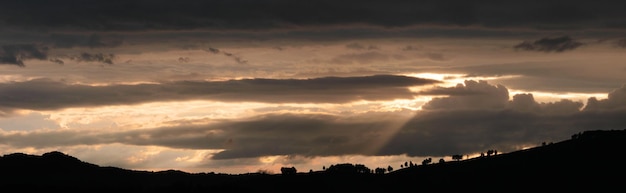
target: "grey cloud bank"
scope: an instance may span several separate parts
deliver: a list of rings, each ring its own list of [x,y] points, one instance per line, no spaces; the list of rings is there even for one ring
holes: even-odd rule
[[[566,2],[549,0],[540,2],[516,1],[499,2],[485,1],[461,1],[457,0],[435,1],[340,1],[322,0],[299,2],[285,0],[261,1],[238,0],[228,1],[213,0],[205,1],[182,0],[173,2],[164,0],[148,1],[133,0],[125,1],[99,1],[95,0],[77,1],[23,1],[13,0],[4,2],[0,12],[0,24],[9,27],[16,27],[32,29],[89,30],[107,31],[116,30],[141,30],[164,29],[172,30],[205,28],[220,29],[264,29],[298,27],[310,27],[355,24],[361,24],[390,27],[417,25],[448,25],[461,26],[478,25],[497,28],[501,27],[522,26],[540,29],[569,28],[624,28],[626,23],[623,11],[625,4],[613,1],[570,1]]]
[[[85,107],[111,105],[135,104],[149,102],[200,99],[233,102],[241,102],[292,103],[296,102],[311,103],[341,103],[362,100],[387,100],[399,98],[412,98],[413,94],[407,87],[434,84],[440,82],[434,80],[392,75],[374,75],[376,76],[353,77],[330,77],[307,79],[251,79],[220,81],[188,81],[166,82],[158,84],[119,85],[99,86],[77,85],[43,79],[39,79],[23,82],[13,82],[0,84],[0,109],[20,109],[49,110],[73,107]]]
[[[523,42],[514,46],[515,50],[535,51],[544,52],[562,52],[572,50],[584,45],[584,44],[568,36],[563,36],[561,37],[557,37],[551,38],[549,37],[540,39],[532,42],[528,41]]]
[[[467,81],[465,86],[467,90],[475,90],[469,94],[460,94],[457,90],[464,86],[459,86],[446,90],[452,94],[447,97],[441,97],[451,102],[443,104],[435,100],[429,102],[430,106],[435,102],[439,108],[420,111],[408,117],[401,112],[373,113],[359,114],[350,116],[311,114],[286,114],[272,113],[238,120],[222,120],[207,124],[185,124],[176,126],[139,130],[107,132],[106,130],[79,131],[63,130],[51,130],[43,132],[17,133],[5,132],[0,134],[2,144],[18,147],[46,147],[118,143],[136,145],[153,145],[177,148],[206,149],[225,149],[213,155],[211,159],[229,159],[276,155],[300,155],[310,157],[340,155],[398,155],[405,154],[411,156],[448,156],[454,154],[466,154],[478,152],[488,149],[497,149],[502,152],[514,151],[525,145],[536,145],[541,143],[567,139],[571,134],[592,129],[623,129],[626,125],[622,115],[626,114],[626,103],[623,96],[626,91],[626,87],[619,88],[610,93],[607,99],[596,100],[597,104],[582,109],[582,103],[566,100],[547,103],[535,102],[531,94],[519,94],[508,100],[495,100],[500,104],[495,107],[489,103],[477,102],[478,99],[468,100],[463,99],[481,93],[483,101],[490,101],[500,97],[501,92],[506,92],[506,88],[481,82]],[[476,103],[485,105],[477,105],[470,109],[466,103]]]
[[[13,45],[3,45],[0,49],[0,64],[16,65],[17,66],[24,67],[24,60],[33,59],[46,60],[48,57],[47,51],[48,47],[40,47],[36,45],[32,44],[17,44]]]

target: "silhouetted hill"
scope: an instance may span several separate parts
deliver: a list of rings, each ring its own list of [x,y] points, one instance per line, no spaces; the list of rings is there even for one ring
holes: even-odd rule
[[[499,192],[514,192],[583,191],[602,192],[622,189],[622,175],[626,174],[626,167],[621,159],[621,154],[626,148],[626,131],[618,130],[610,131],[590,131],[573,135],[572,139],[520,151],[465,160],[409,167],[384,174],[369,173],[364,165],[344,163],[338,164],[323,171],[285,175],[252,173],[240,174],[189,173],[173,170],[155,172],[137,171],[113,167],[103,167],[87,163],[60,152],[49,152],[40,156],[17,153],[0,156],[0,187],[4,190],[86,192],[110,192],[114,191],[143,192],[206,192],[217,191],[240,192],[250,191],[271,192],[427,192],[435,191],[444,192],[460,191]]]
[[[497,188],[507,188],[506,192],[544,192],[548,190],[554,190],[559,192],[570,191],[579,192],[585,190],[596,192],[603,192],[599,190],[614,190],[622,187],[623,181],[622,176],[626,174],[626,168],[620,154],[626,150],[626,131],[617,130],[605,131],[597,130],[573,135],[571,139],[556,143],[499,155],[483,157],[460,161],[456,161],[409,168],[390,173],[388,177],[405,181],[414,181],[419,184],[423,184],[438,190],[463,190],[478,189],[496,193]]]

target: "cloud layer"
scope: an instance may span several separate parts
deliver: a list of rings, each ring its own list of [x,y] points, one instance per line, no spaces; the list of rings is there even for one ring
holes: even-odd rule
[[[568,36],[563,36],[561,37],[557,37],[551,38],[547,37],[532,42],[526,41],[523,42],[514,46],[516,50],[532,51],[547,52],[561,52],[573,50],[579,47],[584,45],[584,44]]]
[[[585,130],[608,129],[622,129],[626,127],[623,117],[626,113],[625,87],[614,90],[606,100],[590,99],[590,106],[583,109],[583,103],[566,100],[547,103],[541,103],[534,100],[532,94],[516,94],[509,100],[501,100],[501,93],[507,90],[502,86],[467,80],[465,85],[461,85],[447,89],[439,89],[438,94],[449,93],[447,97],[442,98],[452,102],[443,104],[433,99],[428,105],[438,104],[440,108],[427,109],[408,116],[401,112],[387,112],[356,114],[351,116],[320,114],[290,114],[272,113],[238,120],[217,120],[211,123],[201,124],[188,124],[139,130],[121,131],[92,130],[88,131],[56,130],[33,132],[4,132],[0,134],[2,144],[18,147],[46,147],[119,143],[144,146],[151,145],[190,149],[219,149],[224,150],[213,155],[211,159],[230,159],[277,155],[300,155],[310,157],[340,155],[398,155],[421,156],[448,156],[454,154],[469,154],[496,148],[502,152],[514,151],[525,146],[531,146],[546,142],[565,140],[572,134]],[[466,98],[476,96],[479,92],[483,99],[476,105],[478,98],[470,100]],[[494,99],[500,99],[495,102],[485,103]]]
[[[220,29],[260,29],[311,26],[337,26],[349,24],[362,24],[391,27],[429,24],[463,26],[478,25],[491,27],[514,26],[524,26],[536,28],[545,28],[549,26],[554,28],[603,27],[624,28],[623,4],[612,1],[571,1],[565,4],[560,1],[543,1],[539,3],[531,3],[524,1],[490,2],[477,1],[473,2],[455,0],[437,1],[343,1],[339,2],[327,0],[296,2],[286,0],[260,1],[237,0],[231,1],[206,1],[184,0],[175,2],[160,0],[146,2],[137,0],[123,1],[103,1],[89,0],[80,2],[68,1],[37,1],[37,6],[19,1],[7,1],[0,10],[0,23],[4,25],[28,28],[42,28],[104,30],[129,30],[168,29],[172,30],[205,28]]]
[[[93,86],[71,84],[43,79],[38,79],[24,82],[0,83],[0,109],[18,109],[49,110],[76,107],[134,104],[149,102],[198,99],[233,102],[246,102],[250,101],[272,103],[342,103],[363,100],[377,100],[408,99],[413,98],[413,94],[407,87],[434,84],[440,82],[435,80],[391,75],[375,75],[377,76],[354,77],[331,77],[308,79],[251,79],[220,81],[189,81],[167,82],[156,84]]]
[[[33,59],[45,60],[48,58],[47,49],[46,47],[41,48],[33,44],[16,44],[14,45],[3,45],[0,49],[0,64],[4,64],[13,65],[24,67],[24,60]]]
[[[41,46],[33,44],[10,44],[8,45],[4,45],[0,47],[0,65],[13,65],[23,67],[27,66],[23,63],[27,60],[47,60],[54,63],[60,64],[64,64],[63,58],[67,58],[80,62],[96,62],[109,64],[113,64],[114,54],[104,54],[100,53],[94,54],[83,52],[81,54],[74,56],[63,56],[53,57],[49,55],[50,48],[46,46]]]

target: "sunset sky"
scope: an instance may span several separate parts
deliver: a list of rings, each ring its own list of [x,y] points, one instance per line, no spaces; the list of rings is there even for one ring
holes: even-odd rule
[[[490,149],[505,153],[571,138],[572,134],[587,130],[626,129],[626,3],[614,1],[436,1],[238,0],[176,1],[154,0],[56,0],[7,0],[0,2],[0,155],[18,152],[33,154],[60,151],[96,165],[153,171],[173,169],[191,172],[241,173],[263,171],[279,173],[282,166],[295,166],[301,173],[339,163],[359,163],[371,168],[391,166],[398,169],[406,161],[419,163],[426,158],[452,160],[450,156],[456,154],[475,156]]]

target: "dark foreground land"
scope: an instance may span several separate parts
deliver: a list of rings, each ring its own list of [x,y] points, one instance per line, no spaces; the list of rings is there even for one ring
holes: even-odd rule
[[[612,130],[608,131],[589,131],[573,135],[572,139],[520,151],[465,160],[408,167],[384,174],[362,173],[354,169],[353,164],[341,164],[342,168],[317,172],[289,174],[263,174],[259,173],[243,174],[187,173],[173,170],[154,172],[129,170],[115,167],[103,167],[85,162],[60,152],[50,152],[40,156],[17,153],[0,156],[0,192],[17,192],[49,191],[58,192],[254,192],[436,192],[623,192],[626,187],[626,168],[622,154],[626,153],[626,130]]]

